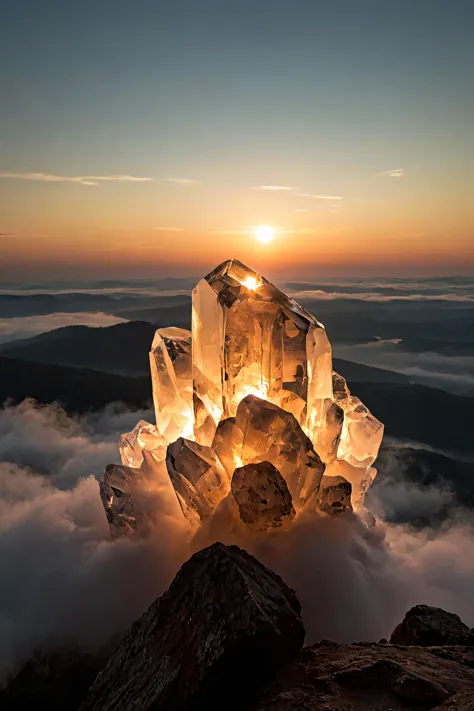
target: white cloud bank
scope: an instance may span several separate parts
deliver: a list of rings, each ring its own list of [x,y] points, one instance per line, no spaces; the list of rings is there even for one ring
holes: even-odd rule
[[[30,402],[5,409],[0,413],[0,505],[0,568],[3,572],[0,593],[0,672],[3,676],[38,646],[76,643],[86,647],[106,642],[112,634],[120,633],[168,586],[179,567],[195,550],[218,539],[243,546],[278,573],[295,589],[302,604],[308,644],[325,637],[339,641],[374,640],[388,636],[410,606],[417,603],[436,604],[459,614],[467,624],[474,624],[472,601],[474,593],[474,530],[470,520],[448,522],[443,529],[414,532],[400,525],[366,529],[354,515],[339,518],[304,516],[288,531],[275,533],[264,538],[235,538],[228,531],[203,529],[192,545],[187,539],[184,519],[170,515],[165,504],[154,533],[148,540],[110,540],[95,475],[101,475],[105,462],[117,460],[115,430],[125,431],[141,415],[109,410],[81,422],[68,417],[57,407],[37,407]],[[162,497],[175,496],[169,487]]]
[[[71,313],[56,312],[51,314],[9,318],[0,319],[0,343],[8,342],[24,338],[27,338],[62,327],[81,325],[92,327],[105,327],[120,323],[126,322],[127,319],[100,312],[96,313],[83,312]]]

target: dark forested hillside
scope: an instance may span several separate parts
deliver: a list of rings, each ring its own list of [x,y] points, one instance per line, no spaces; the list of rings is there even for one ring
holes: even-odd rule
[[[151,397],[151,385],[149,377],[131,378],[85,369],[30,362],[25,360],[0,357],[0,404],[8,400],[16,404],[27,398],[32,398],[43,404],[58,401],[69,412],[77,412],[81,413],[100,409],[112,402],[122,402],[132,408],[144,408],[150,405]]]

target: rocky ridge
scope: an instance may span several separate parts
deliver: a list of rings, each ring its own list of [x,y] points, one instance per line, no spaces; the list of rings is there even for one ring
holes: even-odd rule
[[[297,597],[281,578],[240,548],[217,543],[193,555],[181,568],[169,589],[133,624],[110,658],[59,652],[27,662],[0,694],[1,711],[32,708],[38,711],[91,711],[195,711],[215,709],[238,711],[422,711],[474,711],[474,653],[473,632],[456,615],[437,608],[419,605],[410,610],[392,635],[391,642],[343,644],[325,641],[303,649],[304,631]],[[102,669],[87,693],[87,687],[98,669]]]

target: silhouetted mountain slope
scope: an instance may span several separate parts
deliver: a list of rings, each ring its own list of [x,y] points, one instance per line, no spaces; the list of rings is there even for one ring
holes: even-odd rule
[[[71,326],[58,329],[30,338],[4,344],[0,347],[0,354],[15,358],[21,358],[38,362],[78,367],[87,367],[110,373],[130,375],[146,375],[149,371],[148,355],[156,328],[149,322],[129,322],[103,328],[94,328],[83,326]]]
[[[433,388],[415,384],[406,385],[393,383],[359,382],[350,381],[350,388],[364,403],[385,425],[386,434],[399,439],[409,439],[428,444],[439,449],[463,452],[474,452],[474,444],[471,433],[474,429],[474,398],[464,397]]]
[[[439,449],[467,452],[474,451],[473,439],[467,434],[474,429],[474,404],[472,398],[463,397],[425,386],[411,384],[406,376],[388,371],[342,360],[334,359],[334,368],[348,380],[352,392],[359,397],[385,425],[386,433],[393,437],[423,442]],[[88,368],[107,373],[137,376],[142,375],[149,379],[149,367],[148,354],[156,328],[153,324],[145,322],[127,322],[104,328],[93,328],[82,326],[65,327],[27,339],[6,344],[0,347],[0,355],[43,363]],[[25,396],[34,394],[25,389]],[[84,403],[87,396],[84,392]]]
[[[333,358],[333,366],[334,370],[343,375],[350,385],[353,382],[378,383],[395,383],[409,385],[410,381],[406,375],[385,369],[372,366],[368,366],[343,359]]]
[[[6,318],[42,315],[58,312],[72,313],[77,312],[94,312],[101,311],[112,314],[126,316],[127,311],[135,309],[165,309],[187,304],[190,312],[191,297],[185,294],[175,295],[152,295],[123,293],[110,294],[84,293],[70,293],[48,294],[43,293],[33,294],[0,294],[0,318]]]
[[[378,475],[368,493],[366,504],[371,511],[373,497],[381,500],[385,519],[394,523],[408,523],[414,526],[426,527],[436,525],[451,517],[453,509],[461,507],[474,508],[474,462],[461,461],[455,458],[417,447],[403,445],[396,442],[383,443],[377,461]]]
[[[101,409],[111,402],[123,402],[131,408],[147,408],[151,401],[151,383],[148,377],[135,378],[109,374],[88,369],[75,368],[31,362],[23,360],[0,357],[0,405],[9,400],[16,404],[27,398],[33,398],[42,404],[59,401],[68,412],[85,412]]]
[[[116,300],[109,296],[98,294],[84,294],[71,293],[58,295],[50,294],[18,295],[0,295],[0,317],[6,318],[48,314],[58,312],[102,311],[113,305]]]
[[[159,308],[160,319],[152,323],[135,321],[99,328],[80,326],[68,326],[32,337],[0,345],[0,354],[41,362],[59,364],[78,367],[88,367],[107,372],[136,375],[149,373],[148,354],[156,328],[173,325],[180,325],[178,309],[185,313],[187,306],[164,310]],[[390,371],[334,358],[334,368],[350,381],[409,383],[407,376]]]
[[[184,303],[175,305],[168,304],[167,309],[161,306],[156,304],[152,307],[148,307],[144,308],[140,306],[128,307],[125,309],[122,308],[114,310],[114,315],[133,320],[148,321],[154,324],[158,327],[176,326],[182,328],[191,329],[191,302],[190,297],[184,297],[188,301]]]
[[[297,299],[326,326],[329,338],[333,344],[356,344],[374,342],[377,337],[383,339],[401,338],[402,342],[397,345],[397,349],[417,352],[423,350],[427,350],[450,355],[460,355],[472,353],[474,325],[474,310],[471,303],[444,301],[429,302],[423,301],[401,301],[397,300],[380,302],[347,299],[319,300]]]

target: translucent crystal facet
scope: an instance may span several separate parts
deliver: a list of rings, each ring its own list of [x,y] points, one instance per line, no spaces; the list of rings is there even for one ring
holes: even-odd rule
[[[357,467],[368,467],[374,462],[379,450],[383,435],[383,426],[370,412],[358,398],[351,396],[340,400],[339,404],[344,413],[344,420],[338,450],[338,457]]]
[[[119,448],[122,462],[124,466],[139,468],[143,461],[143,454],[144,450],[152,452],[154,457],[158,460],[164,460],[166,454],[167,440],[160,434],[155,426],[141,419],[132,431],[121,435],[119,444]]]
[[[190,522],[197,525],[212,514],[220,502],[230,492],[230,480],[223,467],[211,448],[183,438],[179,439],[168,447],[166,462],[169,476],[176,492],[183,513]]]
[[[343,376],[342,376],[334,371],[332,373],[333,395],[335,401],[339,402],[345,399],[350,396],[350,392],[346,381]]]
[[[230,479],[236,467],[241,461],[243,438],[243,431],[237,427],[235,418],[224,418],[219,424],[213,439],[212,448],[224,467]]]
[[[236,427],[243,433],[240,457],[242,464],[259,461],[268,461],[276,467],[287,483],[295,509],[299,511],[317,490],[325,467],[310,441],[293,415],[274,404],[252,395],[248,395],[240,402],[235,419]]]
[[[152,345],[150,353],[150,364],[157,431],[165,438],[167,443],[176,439],[181,436],[189,436],[193,430],[192,377],[192,343],[191,332],[180,328],[162,328],[157,330]]]
[[[340,406],[330,398],[320,400],[318,404],[320,415],[317,428],[312,437],[316,449],[323,462],[328,463],[334,460],[337,456],[343,428],[344,418],[344,411]]]
[[[352,492],[351,497],[352,507],[357,510],[364,506],[365,493],[370,486],[376,474],[376,469],[372,467],[357,467],[352,465],[346,461],[341,459],[337,459],[326,466],[325,477],[342,477],[348,481],[351,485]]]
[[[113,538],[137,533],[140,526],[142,514],[139,506],[137,510],[133,495],[135,489],[141,485],[141,470],[130,467],[111,464],[107,466],[104,476],[100,483],[100,489],[101,499],[104,506],[111,532]]]

